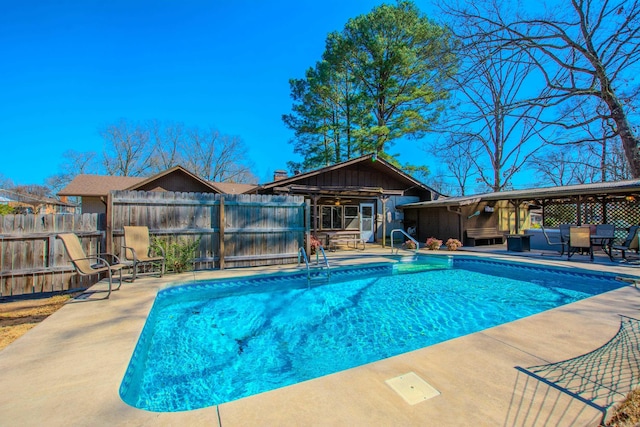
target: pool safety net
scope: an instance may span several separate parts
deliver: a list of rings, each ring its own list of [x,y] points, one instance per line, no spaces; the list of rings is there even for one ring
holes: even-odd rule
[[[621,400],[633,389],[639,385],[640,377],[640,320],[621,315],[621,322],[619,330],[611,340],[596,350],[574,358],[554,363],[524,368],[516,367],[516,369],[601,411],[603,415],[602,422],[605,418],[607,409],[617,401]]]

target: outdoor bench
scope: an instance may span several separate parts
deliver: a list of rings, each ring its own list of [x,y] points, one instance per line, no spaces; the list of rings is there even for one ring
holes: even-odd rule
[[[352,244],[356,250],[361,243],[363,251],[365,248],[365,242],[360,236],[359,230],[358,232],[352,232],[354,233],[346,232],[338,232],[332,233],[328,235],[329,251],[335,251],[340,243],[341,244],[348,245]]]
[[[504,241],[504,233],[498,231],[496,227],[483,227],[481,228],[469,228],[465,230],[466,239],[465,244],[467,246],[474,246],[478,245],[482,242],[486,242],[488,245],[500,243],[501,245]]]

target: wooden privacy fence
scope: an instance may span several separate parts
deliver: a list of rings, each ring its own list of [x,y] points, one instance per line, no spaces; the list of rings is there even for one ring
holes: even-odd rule
[[[226,195],[203,193],[113,191],[108,199],[107,238],[107,248],[112,248],[114,253],[119,253],[123,245],[124,225],[139,225],[148,227],[152,236],[168,238],[171,242],[200,240],[195,261],[195,269],[255,266],[291,263],[297,261],[298,250],[304,243],[305,235],[308,231],[309,206],[301,196],[245,195]]]
[[[95,254],[101,251],[105,244],[104,233],[105,216],[97,214],[44,214],[40,215],[10,215],[0,216],[0,296],[7,296],[46,292],[54,292],[87,287],[94,283],[95,278],[76,276],[63,245],[56,235],[63,232],[73,232],[79,235],[86,254]]]
[[[309,222],[309,205],[299,196],[222,195],[201,193],[139,192],[114,191],[107,198],[107,214],[90,214],[12,215],[0,216],[0,297],[45,292],[52,292],[89,287],[100,278],[76,275],[62,243],[55,235],[64,232],[73,232],[79,236],[87,256],[107,251],[119,255],[122,251],[124,225],[147,225],[152,236],[165,238],[172,242],[200,240],[194,264],[195,269],[206,269],[296,263],[298,248],[304,244]]]

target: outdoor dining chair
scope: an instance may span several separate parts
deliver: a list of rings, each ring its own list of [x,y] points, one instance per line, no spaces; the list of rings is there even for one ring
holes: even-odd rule
[[[559,227],[560,232],[561,240],[568,243],[570,227],[574,226],[570,224],[560,224]]]
[[[77,235],[73,233],[62,233],[57,236],[63,243],[68,255],[78,274],[85,276],[103,273],[107,273],[108,279],[108,290],[105,299],[109,298],[112,290],[118,290],[122,283],[122,272],[123,264],[118,263],[118,259],[115,255],[104,253],[97,254],[96,256],[87,256],[83,248]],[[113,275],[115,271],[119,273],[119,282],[117,288],[112,288]],[[113,260],[111,264],[105,257],[109,257]]]
[[[593,261],[593,249],[591,243],[591,231],[589,226],[571,226],[569,230],[568,255],[568,259],[570,259],[572,255],[579,251],[589,250],[590,259]]]
[[[544,227],[541,224],[541,229],[548,245],[551,246],[560,246],[560,255],[561,257],[564,253],[565,249],[568,245],[568,242],[563,239],[562,240],[562,236],[560,236],[560,241],[558,242],[552,242]]]
[[[148,227],[144,226],[124,226],[124,235],[123,256],[124,262],[132,265],[132,282],[138,275],[147,274],[154,274],[153,266],[160,265],[159,277],[163,277],[165,270],[165,257],[164,250],[160,247],[156,248],[152,247]],[[151,271],[147,273],[143,271],[146,267],[150,267]]]
[[[621,252],[622,260],[628,260],[627,256],[627,252],[634,250],[637,254],[639,250],[638,231],[640,226],[631,226],[629,230],[628,234],[624,242],[620,245],[612,245],[612,249]]]

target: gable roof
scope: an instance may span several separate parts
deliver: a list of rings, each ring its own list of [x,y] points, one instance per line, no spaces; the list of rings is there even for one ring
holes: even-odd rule
[[[178,165],[150,177],[144,179],[140,182],[135,183],[129,187],[124,189],[133,191],[143,189],[147,186],[152,185],[171,175],[183,175],[199,184],[205,188],[211,190],[211,192],[217,193],[220,191],[209,182],[203,179],[182,167]]]
[[[400,181],[405,183],[409,187],[416,187],[422,190],[430,192],[433,194],[438,194],[435,190],[427,186],[404,172],[387,161],[378,157],[372,153],[366,155],[311,171],[299,174],[286,178],[274,181],[260,186],[259,190],[266,190],[290,185],[308,178],[361,163],[366,163],[379,172],[392,175]]]
[[[150,191],[162,186],[171,175],[182,175],[191,181],[195,182],[199,188],[198,191],[209,191],[214,193],[229,194],[241,194],[255,189],[257,185],[232,183],[216,183],[207,181],[189,171],[181,166],[176,166],[150,177],[136,177],[82,174],[77,176],[64,188],[57,194],[61,196],[105,197],[113,190],[128,190],[132,191],[144,189]]]
[[[69,184],[57,194],[61,196],[107,196],[111,190],[124,190],[132,186],[145,180],[147,178],[139,177],[117,176],[83,174],[79,174]]]

